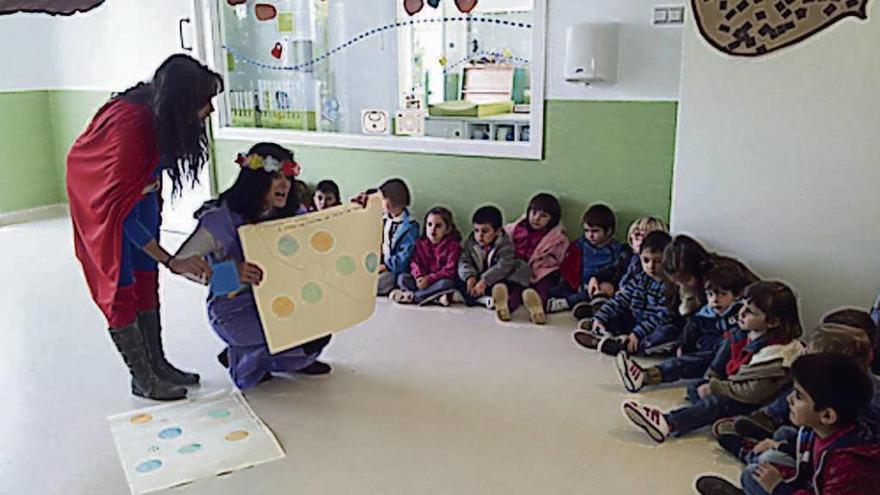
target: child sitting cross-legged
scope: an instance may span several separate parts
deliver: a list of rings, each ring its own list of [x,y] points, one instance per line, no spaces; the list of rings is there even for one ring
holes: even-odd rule
[[[561,281],[550,292],[550,297],[547,302],[547,311],[552,313],[571,310],[573,317],[579,320],[592,316],[594,304],[604,303],[611,294],[602,293],[597,286],[590,289],[590,281],[603,270],[620,271],[628,262],[630,254],[629,249],[613,238],[616,225],[616,218],[613,211],[605,204],[597,204],[588,208],[582,217],[583,235],[569,245],[560,266]]]
[[[417,221],[411,218],[408,208],[411,201],[410,191],[405,182],[398,178],[393,178],[384,182],[379,188],[383,198],[383,221],[382,254],[377,289],[378,295],[388,295],[395,288],[400,275],[408,272],[411,259],[419,233],[419,226]]]
[[[729,350],[729,356],[722,374],[716,374],[711,368],[707,373],[707,379],[695,381],[688,386],[687,397],[691,405],[665,413],[654,407],[631,400],[623,401],[622,408],[625,417],[635,426],[643,430],[656,442],[662,442],[672,435],[682,435],[709,425],[719,419],[748,413],[769,402],[790,383],[789,371],[791,364],[803,351],[803,346],[797,339],[802,333],[796,297],[790,288],[782,282],[754,282],[745,291],[745,301],[739,313],[739,327],[725,336],[724,348]]]
[[[457,265],[461,252],[461,236],[454,223],[451,211],[442,207],[434,207],[427,213],[424,223],[424,232],[417,242],[410,264],[410,272],[401,274],[398,278],[398,286],[402,288],[394,290],[389,296],[392,301],[404,304],[425,304],[435,301],[444,306],[450,306],[455,286]]]
[[[655,231],[648,234],[641,246],[640,258],[643,270],[635,275],[590,319],[582,320],[572,337],[576,344],[589,349],[596,349],[605,354],[614,355],[625,350],[633,354],[651,354],[672,350],[680,333],[679,329],[672,323],[672,313],[666,300],[667,288],[660,268],[664,248],[671,240],[667,232]]]
[[[629,278],[641,270],[641,262],[639,254],[643,240],[651,232],[658,231],[668,232],[666,225],[661,219],[651,216],[638,218],[631,223],[628,229],[627,241],[629,249],[625,249],[623,263],[616,263],[599,270],[595,274],[589,281],[587,285],[587,293],[593,300],[603,297],[612,297],[617,290],[624,285]]]
[[[531,274],[527,263],[516,257],[514,244],[502,228],[503,219],[500,210],[493,206],[484,206],[476,210],[472,217],[473,229],[464,244],[458,265],[458,290],[468,306],[483,305],[490,309],[494,309],[499,320],[510,321],[511,313],[521,304],[521,298],[508,300],[507,296],[509,288],[522,288],[528,285]],[[533,289],[514,292],[522,294]]]
[[[644,368],[624,352],[619,353],[616,358],[616,368],[624,386],[630,392],[638,392],[643,386],[674,382],[681,379],[702,378],[710,366],[716,374],[722,374],[729,355],[729,347],[720,353],[725,334],[737,329],[738,315],[741,305],[739,300],[749,281],[738,272],[718,265],[705,274],[704,283],[707,302],[695,315],[688,319],[679,342],[678,355],[663,361],[655,366]]]
[[[761,463],[746,469],[742,475],[743,490],[716,476],[703,476],[696,481],[697,490],[703,494],[727,495],[742,494],[752,495],[761,494],[813,494],[832,495],[876,493],[880,480],[880,422],[877,409],[869,407],[874,393],[871,380],[861,364],[846,356],[834,353],[820,353],[801,356],[791,365],[795,389],[788,395],[791,422],[798,427],[795,455],[795,465],[792,469],[781,468],[769,463]]]
[[[560,265],[569,245],[564,228],[560,223],[561,205],[555,197],[546,193],[539,193],[530,200],[525,215],[504,228],[513,241],[517,258],[527,262],[531,271],[530,286],[533,290],[520,294],[514,294],[519,288],[508,288],[512,297],[522,299],[529,312],[531,320],[538,325],[546,323],[544,304],[548,299],[550,291],[558,282]]]

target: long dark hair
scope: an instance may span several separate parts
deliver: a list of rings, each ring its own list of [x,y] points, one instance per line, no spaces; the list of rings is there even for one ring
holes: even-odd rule
[[[161,163],[172,180],[174,197],[180,194],[185,180],[192,186],[196,185],[202,168],[208,161],[208,140],[206,122],[198,117],[199,110],[209,104],[212,97],[223,91],[223,82],[221,76],[188,55],[176,54],[166,59],[156,71],[151,82],[141,83],[115,96],[131,102],[149,105],[153,113],[155,134]]]
[[[263,216],[264,210],[264,200],[271,186],[273,179],[278,172],[269,172],[263,169],[254,170],[247,167],[242,167],[234,184],[220,195],[218,201],[226,204],[229,209],[241,215],[248,224],[268,220],[295,216],[300,206],[300,199],[292,185],[288,194],[287,202],[283,208],[274,208],[269,216]],[[248,150],[248,155],[255,154],[265,157],[272,157],[281,162],[288,160],[294,161],[294,155],[292,151],[274,143],[258,143]],[[287,177],[292,182],[294,177]]]

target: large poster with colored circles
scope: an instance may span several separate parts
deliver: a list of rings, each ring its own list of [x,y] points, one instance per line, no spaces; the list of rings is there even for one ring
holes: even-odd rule
[[[381,196],[377,194],[370,197],[365,208],[357,204],[344,205],[306,215],[240,227],[239,232],[246,260],[259,266],[264,272],[263,281],[253,290],[270,352],[277,353],[340,330],[351,327],[369,318],[375,309],[377,278],[382,238]]]
[[[206,401],[183,401],[115,415],[108,418],[119,456],[132,493],[137,495],[152,492],[283,458],[285,454],[275,437],[238,392],[220,398]]]

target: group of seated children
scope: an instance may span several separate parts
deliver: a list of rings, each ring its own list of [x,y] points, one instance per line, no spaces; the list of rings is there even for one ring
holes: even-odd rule
[[[703,494],[871,493],[880,482],[880,378],[870,372],[877,369],[877,324],[865,310],[843,309],[827,315],[804,347],[797,298],[790,287],[779,281],[762,281],[739,260],[708,252],[697,240],[682,234],[672,239],[662,221],[649,217],[637,219],[629,228],[627,246],[613,239],[616,224],[613,212],[605,205],[592,205],[583,216],[583,236],[570,243],[560,222],[561,206],[554,196],[542,193],[532,197],[523,216],[505,227],[500,210],[490,205],[478,208],[472,218],[472,231],[463,243],[448,209],[433,207],[425,217],[425,229],[417,240],[418,225],[408,216],[409,194],[402,180],[393,179],[380,186],[385,202],[382,293],[398,303],[481,305],[494,310],[499,320],[506,322],[520,305],[525,305],[532,323],[545,324],[547,312],[571,311],[579,326],[572,336],[576,345],[615,357],[614,366],[626,391],[636,393],[645,387],[685,380],[688,405],[668,412],[629,398],[620,405],[625,417],[657,443],[710,426],[720,445],[745,463],[741,488],[715,475],[700,476],[695,487]],[[669,355],[653,366],[641,365],[632,356]]]
[[[877,377],[877,321],[868,312],[848,308],[828,314],[803,346],[797,297],[784,282],[762,281],[738,260],[709,252],[689,235],[670,236],[662,221],[649,217],[637,219],[629,228],[626,246],[614,240],[615,216],[606,205],[591,206],[583,216],[583,235],[570,242],[561,223],[561,203],[549,193],[533,196],[522,217],[505,226],[499,208],[483,205],[472,215],[472,229],[463,241],[450,210],[437,206],[426,212],[423,231],[409,213],[410,191],[402,179],[391,179],[380,185],[384,214],[378,292],[401,304],[464,304],[492,309],[500,321],[508,321],[521,304],[533,323],[545,324],[547,312],[570,311],[578,323],[572,336],[575,345],[614,356],[614,366],[626,391],[636,393],[646,387],[685,380],[688,405],[668,412],[629,398],[620,405],[625,418],[659,443],[709,426],[721,446],[745,464],[740,488],[717,476],[701,476],[695,486],[703,494],[873,493],[880,484],[880,381]],[[269,353],[249,286],[263,280],[260,268],[245,261],[236,231],[239,226],[340,205],[340,191],[332,181],[322,181],[312,196],[294,182],[293,152],[274,144],[260,143],[240,157],[241,170],[234,185],[198,212],[199,226],[175,256],[200,254],[214,261],[235,260],[243,288],[232,297],[210,295],[207,308],[212,327],[228,346],[218,357],[240,389],[251,388],[278,372],[325,375],[331,367],[317,359],[331,337],[327,336],[278,354]],[[633,356],[669,356],[651,366],[635,360]]]

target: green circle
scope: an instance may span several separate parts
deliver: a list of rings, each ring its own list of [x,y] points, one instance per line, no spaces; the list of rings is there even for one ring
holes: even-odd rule
[[[198,443],[194,443],[181,447],[178,451],[179,453],[184,454],[190,454],[194,453],[198,451],[202,448],[202,445]]]
[[[376,253],[370,252],[372,253],[367,254],[364,261],[366,270],[371,273],[375,273],[378,269],[379,259]]]
[[[314,282],[306,283],[302,288],[301,293],[302,299],[308,303],[316,303],[320,302],[323,297],[323,291],[320,285]]]
[[[299,245],[295,238],[289,235],[285,235],[279,238],[277,246],[280,253],[285,256],[292,256],[296,254],[299,250]]]
[[[343,275],[346,276],[353,274],[356,270],[357,266],[355,260],[350,256],[345,255],[338,258],[335,265],[338,272]]]

